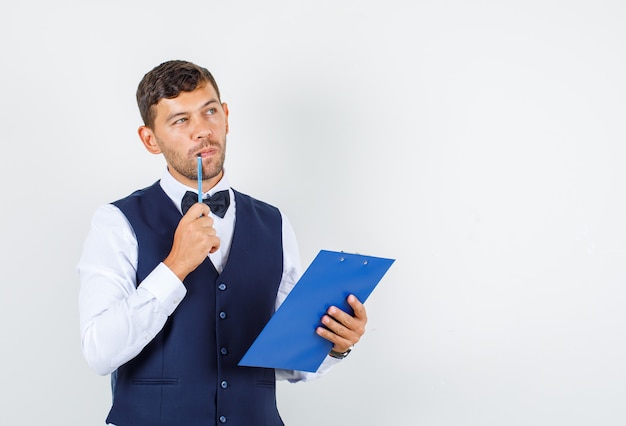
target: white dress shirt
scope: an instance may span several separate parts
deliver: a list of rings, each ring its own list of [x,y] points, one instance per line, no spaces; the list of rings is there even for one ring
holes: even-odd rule
[[[76,268],[81,282],[79,297],[81,343],[84,356],[89,366],[101,375],[110,374],[123,364],[132,359],[157,335],[186,294],[186,288],[178,278],[165,264],[161,263],[137,286],[136,281],[136,272],[138,257],[138,244],[133,230],[123,213],[111,203],[98,207],[93,216],[91,226],[85,241],[82,255]],[[282,303],[301,275],[299,252],[293,228],[282,212],[283,273],[276,301],[276,309]],[[227,189],[230,193],[231,203],[223,219],[213,215],[214,227],[220,240],[220,249],[208,256],[220,273],[228,259],[234,227],[236,207],[235,199],[225,174],[218,184],[204,195]],[[276,379],[293,382],[310,380],[324,375],[338,361],[328,355],[316,373],[282,370],[276,370]],[[159,184],[178,209],[184,193],[189,190],[198,191],[179,183],[166,169]]]

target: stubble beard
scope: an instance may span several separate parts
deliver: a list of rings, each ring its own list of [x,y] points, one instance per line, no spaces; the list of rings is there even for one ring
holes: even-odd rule
[[[190,161],[188,157],[184,157],[174,150],[164,149],[165,144],[159,143],[162,152],[169,167],[173,168],[176,172],[188,179],[196,181],[198,178],[196,155]],[[207,180],[218,176],[223,170],[225,160],[226,138],[224,138],[222,145],[209,142],[203,142],[189,152],[194,153],[207,146],[212,146],[220,149],[218,156],[215,156],[211,162],[206,165],[203,161],[202,174],[202,179]]]

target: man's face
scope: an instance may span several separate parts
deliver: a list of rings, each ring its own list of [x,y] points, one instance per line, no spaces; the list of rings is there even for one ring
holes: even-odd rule
[[[142,126],[139,130],[140,137],[148,150],[154,154],[162,153],[166,160],[170,173],[183,184],[193,187],[197,181],[197,156],[201,154],[203,167],[204,192],[221,180],[225,158],[226,138],[228,131],[228,108],[225,102],[220,105],[215,89],[208,83],[190,92],[183,92],[173,99],[162,99],[155,105],[155,117],[153,129]]]

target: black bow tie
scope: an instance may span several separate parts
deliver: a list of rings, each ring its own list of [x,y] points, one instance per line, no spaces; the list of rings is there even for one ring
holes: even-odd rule
[[[221,218],[223,218],[230,204],[229,190],[224,190],[215,193],[202,201],[209,206],[212,213]],[[181,203],[181,209],[184,215],[192,205],[198,202],[198,196],[197,192],[187,191],[184,196]]]

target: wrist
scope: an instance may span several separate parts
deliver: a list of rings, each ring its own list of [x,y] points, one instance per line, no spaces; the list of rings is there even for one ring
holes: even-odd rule
[[[353,348],[353,346],[350,346],[348,349],[342,352],[331,349],[331,350],[328,355],[334,358],[338,359],[342,359],[346,358]]]
[[[176,262],[169,255],[162,263],[170,269],[179,279],[182,282],[190,272],[189,268],[184,264],[180,262]]]

